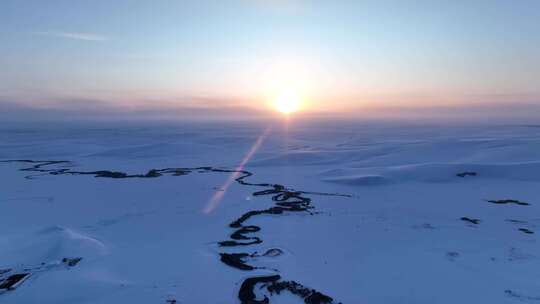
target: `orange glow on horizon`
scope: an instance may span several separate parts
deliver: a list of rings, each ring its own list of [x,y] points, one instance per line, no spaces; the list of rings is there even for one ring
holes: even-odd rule
[[[282,92],[275,98],[271,102],[271,106],[276,110],[284,114],[290,114],[296,112],[300,110],[302,105],[302,101],[300,97],[294,92]]]

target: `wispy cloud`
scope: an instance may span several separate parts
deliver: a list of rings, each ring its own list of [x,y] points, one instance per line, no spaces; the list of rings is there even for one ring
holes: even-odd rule
[[[104,41],[109,40],[109,38],[105,36],[91,33],[73,32],[55,31],[42,31],[40,32],[35,32],[35,34],[45,36],[55,37],[62,38],[77,40],[90,41]]]

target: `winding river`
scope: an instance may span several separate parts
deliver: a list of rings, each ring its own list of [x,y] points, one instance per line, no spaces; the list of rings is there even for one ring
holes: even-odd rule
[[[251,183],[246,180],[254,174],[245,170],[234,170],[209,167],[152,169],[142,174],[128,174],[123,172],[107,170],[91,171],[78,171],[72,169],[73,165],[72,161],[7,160],[0,163],[22,163],[30,165],[19,170],[30,172],[54,175],[87,175],[96,177],[117,179],[124,178],[157,178],[161,176],[182,176],[194,173],[202,173],[209,172],[237,174],[236,182],[245,186],[259,187],[266,189],[253,192],[252,196],[269,196],[273,202],[273,206],[267,209],[248,211],[230,223],[229,228],[234,229],[227,240],[218,242],[219,247],[236,247],[244,250],[233,253],[219,252],[219,259],[226,265],[242,271],[250,271],[266,268],[253,265],[247,262],[262,256],[268,257],[277,256],[283,253],[280,248],[272,248],[263,253],[253,252],[246,252],[250,246],[263,243],[262,239],[255,235],[262,229],[258,225],[246,223],[253,221],[256,216],[269,214],[274,215],[280,215],[292,212],[307,212],[314,215],[312,200],[308,195],[317,195],[350,197],[350,195],[335,193],[314,192],[300,191],[279,184],[265,183]],[[336,303],[333,298],[314,289],[305,286],[295,281],[282,279],[277,269],[267,269],[275,273],[270,275],[248,277],[242,283],[238,293],[238,298],[241,304],[269,304],[272,296],[278,295],[282,292],[289,292],[301,298],[307,304],[331,304]],[[267,290],[262,299],[257,299],[255,292],[257,287]],[[35,174],[25,176],[29,179],[35,178]]]

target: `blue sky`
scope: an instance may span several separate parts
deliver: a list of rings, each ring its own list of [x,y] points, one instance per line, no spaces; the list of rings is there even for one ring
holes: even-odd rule
[[[121,105],[127,107],[172,105],[220,107],[237,106],[259,107],[281,86],[291,86],[311,100],[314,108],[336,110],[373,104],[393,106],[482,103],[538,103],[540,93],[540,0],[417,1],[161,1],[3,0],[0,4],[0,96],[2,100],[36,106],[51,105],[69,106],[69,100],[97,101],[101,104]]]

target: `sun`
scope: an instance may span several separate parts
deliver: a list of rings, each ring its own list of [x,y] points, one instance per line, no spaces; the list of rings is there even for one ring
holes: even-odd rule
[[[299,111],[301,107],[302,102],[300,97],[294,92],[282,92],[273,99],[271,103],[273,108],[279,112],[286,114],[290,114]]]

